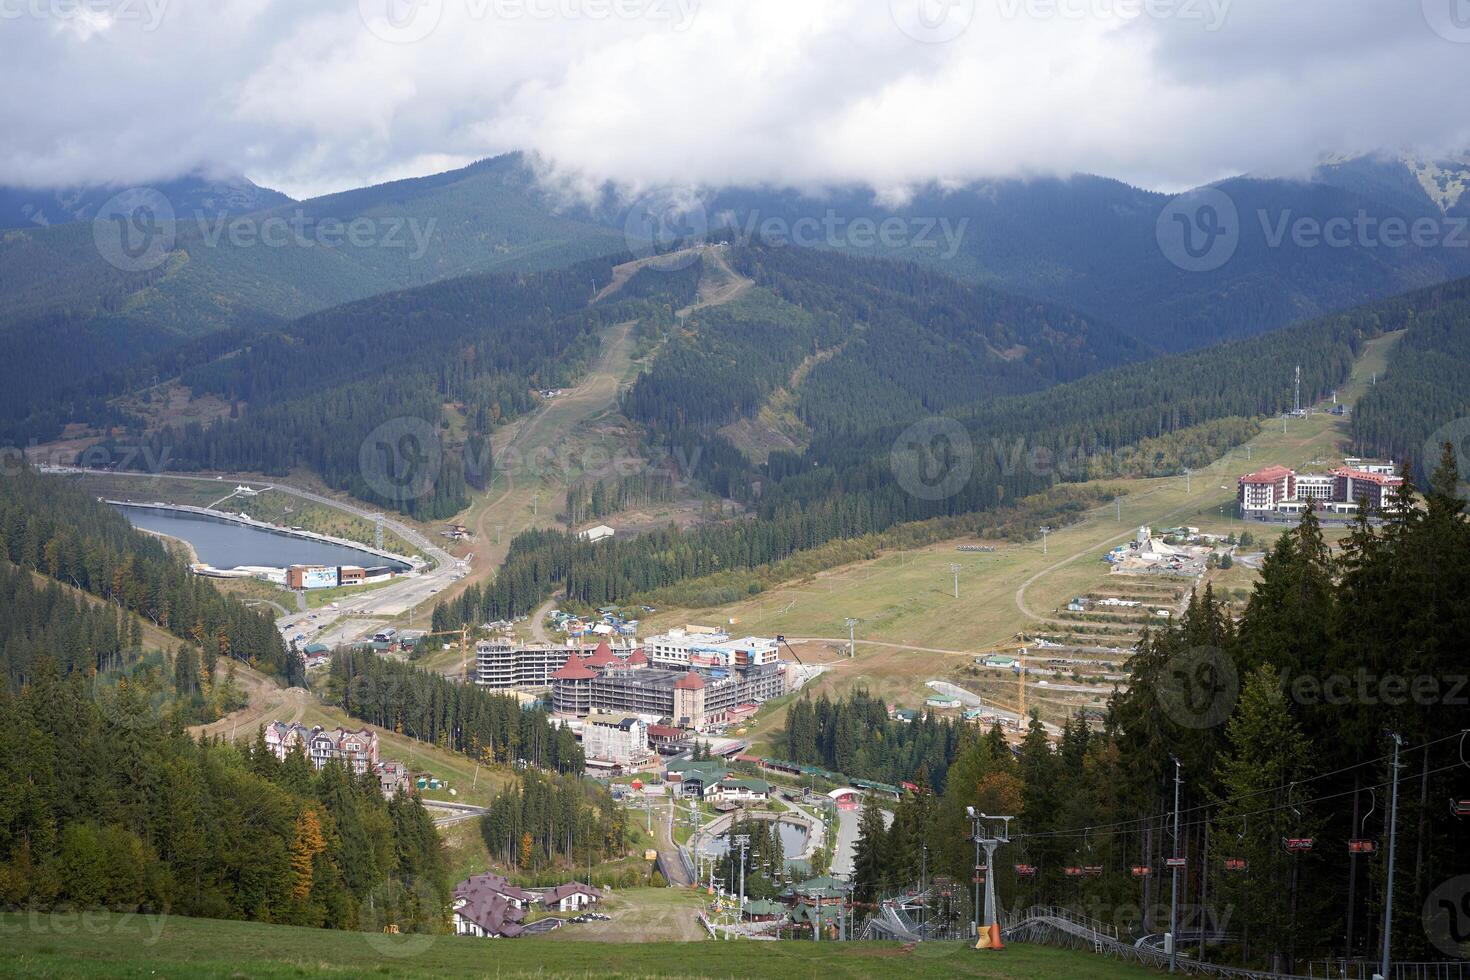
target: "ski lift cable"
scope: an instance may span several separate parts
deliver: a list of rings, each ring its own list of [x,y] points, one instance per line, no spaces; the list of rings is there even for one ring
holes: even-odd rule
[[[1105,830],[1155,822],[1160,830],[1172,821],[1172,815],[1165,815],[1137,818],[1106,824],[1098,824],[1066,830],[1040,832],[1014,835],[1014,839],[1026,837],[1076,836],[1077,832],[1093,830]],[[1181,811],[1181,816],[1208,809],[1227,803],[1239,802],[1257,796],[1265,795],[1286,789],[1287,785],[1279,785],[1260,790],[1187,808]],[[1288,785],[1312,782],[1392,759],[1391,753],[1377,758],[1363,761],[1328,772],[1305,777]],[[1426,749],[1452,738],[1461,737],[1462,750],[1461,757],[1464,761],[1463,748],[1464,738],[1470,729],[1454,735],[1450,735],[1414,746],[1407,746],[1400,750],[1402,755],[1422,749]],[[1381,788],[1387,786],[1386,782],[1377,785]],[[1329,799],[1334,797],[1318,798]]]
[[[1116,828],[1125,829],[1133,827],[1143,830],[1152,825],[1153,829],[1164,829],[1172,820],[1172,814],[1166,814],[1113,823],[1109,825],[1067,830],[1012,834],[1013,841],[1029,838],[1037,839],[1074,838],[1080,837],[1079,831]],[[1242,814],[1216,814],[1215,821],[1233,820],[1290,809],[1300,813],[1296,805],[1289,803],[1255,810]],[[1320,803],[1351,795],[1364,789],[1372,790],[1389,787],[1391,780],[1354,790],[1348,790],[1300,801],[1304,804]],[[1460,768],[1460,763],[1455,763],[1431,770],[1423,775],[1430,776]],[[1202,827],[1209,822],[1209,817],[1181,824],[1181,828]],[[1228,799],[1212,804],[1201,805],[1191,809],[1198,811],[1233,801]],[[1239,799],[1247,799],[1262,793],[1243,794]],[[1269,791],[1281,790],[1287,787],[1278,786]]]

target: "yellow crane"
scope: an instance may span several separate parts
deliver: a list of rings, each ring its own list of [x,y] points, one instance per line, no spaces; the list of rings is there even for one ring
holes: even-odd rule
[[[421,637],[425,639],[432,637],[453,635],[459,637],[459,644],[460,652],[463,663],[463,679],[465,683],[470,683],[470,673],[468,637],[469,629],[467,625],[457,629],[428,632]]]

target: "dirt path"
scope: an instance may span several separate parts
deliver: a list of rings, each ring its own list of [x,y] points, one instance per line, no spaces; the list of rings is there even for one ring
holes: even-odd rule
[[[459,588],[492,579],[516,534],[534,527],[560,527],[557,516],[564,507],[568,473],[578,473],[577,461],[567,459],[579,432],[603,416],[617,411],[619,394],[634,374],[634,320],[613,326],[604,335],[598,357],[583,380],[509,428],[495,454],[496,474],[492,487],[463,520],[473,529],[477,540],[471,571]],[[754,284],[734,272],[717,246],[698,249],[706,270],[696,302],[678,312],[681,317],[694,311],[734,301]],[[615,267],[613,281],[597,293],[594,303],[615,293],[637,270],[684,256],[683,252],[637,260]],[[543,612],[538,610],[533,631],[541,641]]]
[[[224,736],[232,740],[242,733],[248,734],[261,725],[278,720],[294,723],[300,722],[309,703],[316,700],[305,688],[283,688],[274,680],[236,662],[236,681],[249,695],[250,701],[246,706],[210,724],[190,727],[189,732],[192,736]],[[217,673],[222,676],[225,668],[222,664]]]
[[[656,847],[659,855],[659,866],[663,871],[670,887],[686,887],[694,883],[687,870],[677,845],[672,838],[672,818],[668,816],[661,816],[657,823]]]
[[[552,642],[545,629],[545,619],[557,603],[557,597],[553,596],[536,609],[531,616],[531,632],[536,643],[543,644],[548,644]]]
[[[565,490],[560,469],[569,440],[578,427],[615,408],[623,380],[631,365],[633,321],[615,325],[605,335],[597,361],[581,383],[554,399],[526,420],[496,455],[496,481],[502,488],[480,507],[473,524],[478,541],[474,573],[466,581],[481,581],[492,577],[516,534],[532,526],[554,524]],[[504,530],[498,536],[494,531],[498,525]]]
[[[701,255],[705,264],[699,288],[699,298],[695,303],[679,311],[677,315],[681,318],[701,309],[726,304],[738,298],[754,285],[753,280],[740,276],[729,266],[724,250],[718,247],[702,249]]]

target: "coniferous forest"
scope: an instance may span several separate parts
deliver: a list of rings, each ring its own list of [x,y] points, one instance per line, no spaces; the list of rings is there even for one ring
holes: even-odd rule
[[[23,569],[33,570],[118,605],[181,638],[197,643],[212,656],[238,660],[284,678],[292,675],[292,661],[270,616],[218,592],[206,581],[192,574],[183,558],[170,554],[159,539],[135,530],[118,510],[101,503],[65,480],[21,469],[0,480],[0,557]],[[106,649],[93,649],[92,670],[108,666]],[[69,669],[84,669],[83,658],[75,650],[63,660]],[[12,682],[24,683],[22,663],[11,662]]]
[[[327,684],[332,700],[352,716],[415,739],[463,753],[485,763],[527,762],[559,773],[581,774],[584,762],[581,747],[565,727],[551,725],[544,711],[524,711],[513,696],[493,693],[405,663],[378,657],[371,651],[339,650],[334,658]]]
[[[929,871],[968,881],[974,859],[964,807],[1017,816],[997,860],[998,886],[1007,908],[1058,904],[1128,930],[1168,912],[1168,856],[1187,858],[1180,880],[1183,930],[1222,929],[1230,940],[1190,954],[1305,974],[1309,959],[1376,955],[1382,925],[1395,735],[1400,741],[1395,876],[1395,956],[1402,961],[1442,959],[1447,952],[1431,945],[1424,920],[1437,888],[1470,867],[1470,829],[1451,804],[1470,795],[1470,693],[1460,639],[1470,631],[1470,529],[1453,456],[1446,454],[1436,469],[1422,509],[1411,508],[1375,527],[1362,520],[1336,551],[1327,547],[1311,514],[1273,546],[1243,615],[1234,622],[1208,588],[1195,596],[1178,622],[1145,634],[1134,659],[1130,686],[1115,695],[1100,730],[1074,719],[1055,746],[1035,719],[1022,745],[1010,751],[999,733],[966,726],[952,740],[933,718],[904,727],[863,695],[793,707],[786,725],[786,752],[798,761],[850,767],[849,775],[918,772],[921,788],[898,803],[891,828],[867,825],[856,859],[858,892],[872,897],[916,882],[925,848]],[[1177,843],[1172,818],[1177,759],[1181,796]],[[1371,841],[1372,853],[1349,854],[1348,841]]]
[[[260,738],[244,750],[221,742],[194,741],[154,715],[140,692],[125,685],[99,699],[77,671],[66,677],[50,664],[39,666],[20,693],[0,692],[0,778],[6,805],[0,809],[0,900],[9,906],[99,908],[377,931],[385,921],[413,930],[438,931],[447,897],[444,860],[432,820],[415,797],[383,798],[375,773],[358,778],[336,763],[316,772],[299,749],[280,762]]]

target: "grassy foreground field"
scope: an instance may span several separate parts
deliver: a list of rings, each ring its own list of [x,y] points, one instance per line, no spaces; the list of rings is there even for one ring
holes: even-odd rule
[[[886,978],[971,977],[1038,980],[1072,980],[1079,977],[1122,980],[1151,976],[1151,971],[1085,953],[1018,945],[993,953],[979,953],[962,944],[933,943],[906,952],[896,944],[799,942],[718,944],[568,942],[556,937],[514,940],[482,940],[455,937],[391,936],[175,917],[127,916],[101,913],[37,915],[13,913],[0,916],[0,949],[4,954],[4,975],[20,977],[175,977],[206,978],[520,976],[561,977],[882,977]]]

